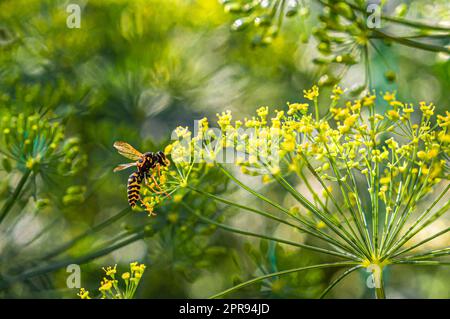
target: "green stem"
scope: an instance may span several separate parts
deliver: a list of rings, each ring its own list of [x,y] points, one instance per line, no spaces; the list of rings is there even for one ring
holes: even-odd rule
[[[351,268],[347,270],[342,274],[327,287],[322,293],[319,298],[321,299],[324,298],[327,293],[341,281],[348,275],[354,271],[364,266],[360,265],[357,265],[357,266]]]
[[[214,195],[192,187],[187,186],[192,190],[213,199],[224,203],[230,206],[235,207],[255,213],[265,217],[295,228],[302,232],[304,232],[319,239],[323,240],[327,242],[333,246],[338,247],[342,249],[348,253],[350,253],[349,249],[326,234],[320,231],[315,232],[313,226],[305,222],[302,222],[302,225],[304,225],[308,228],[301,227],[291,223],[282,219],[260,210],[243,205],[241,205],[231,201]]]
[[[373,274],[373,277],[375,285],[375,295],[377,299],[386,299],[384,288],[383,275],[383,268],[377,269],[375,268],[372,274]]]
[[[48,260],[53,258],[57,256],[66,251],[72,247],[77,243],[88,236],[100,231],[130,213],[131,209],[127,207],[115,215],[101,223],[88,230],[72,239],[66,243],[63,244],[57,248],[43,256],[40,260]]]
[[[444,261],[427,261],[417,260],[419,261],[413,260],[402,260],[398,261],[391,263],[397,265],[408,264],[418,265],[427,266],[435,266],[446,265],[450,265],[450,262]]]
[[[421,22],[398,17],[393,17],[382,14],[381,19],[394,23],[401,24],[414,28],[425,29],[443,31],[449,31],[449,28],[445,26],[435,25],[431,25]],[[352,3],[345,1],[346,4],[350,6],[353,10],[358,11],[362,13],[365,13],[365,9],[358,6]],[[332,5],[327,3],[322,0],[317,0],[321,3],[326,6],[331,7],[331,6]]]
[[[314,246],[294,242],[257,233],[254,233],[235,228],[215,221],[209,218],[203,216],[184,203],[181,203],[187,210],[196,216],[203,221],[214,225],[225,230],[239,234],[277,242],[279,243],[301,248],[318,252],[335,256],[343,258],[349,260],[353,260],[358,263],[360,260],[354,256],[350,254],[346,253],[342,253],[332,250],[330,250]]]
[[[331,267],[352,266],[356,263],[342,262],[337,262],[335,263],[331,263],[315,265],[297,268],[282,271],[268,274],[264,275],[242,283],[235,286],[219,293],[210,297],[210,299],[218,298],[235,291],[244,287],[269,278],[279,276],[311,269],[317,269]]]
[[[27,180],[31,173],[31,171],[27,170],[22,176],[14,192],[8,199],[3,206],[1,210],[0,217],[0,225],[4,219],[10,211],[14,204],[17,200],[18,199]]]
[[[409,47],[417,48],[428,51],[437,52],[441,52],[450,53],[450,49],[443,47],[431,44],[416,41],[408,39],[409,38],[400,38],[386,33],[378,30],[373,30],[374,34],[381,37],[385,38]]]

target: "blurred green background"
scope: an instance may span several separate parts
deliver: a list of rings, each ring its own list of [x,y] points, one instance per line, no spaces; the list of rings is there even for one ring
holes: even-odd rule
[[[0,279],[9,283],[0,287],[0,297],[25,298],[76,298],[77,289],[66,288],[66,264],[81,263],[83,287],[95,292],[103,275],[102,266],[117,264],[122,271],[134,260],[145,263],[147,267],[137,298],[207,297],[253,275],[316,263],[326,259],[322,256],[224,232],[198,221],[173,202],[157,209],[158,217],[150,218],[144,213],[128,213],[126,197],[127,172],[113,174],[112,170],[118,163],[127,162],[111,148],[114,141],[123,139],[142,151],[157,151],[169,142],[171,131],[178,125],[189,126],[204,116],[214,118],[216,113],[229,109],[243,117],[264,105],[279,109],[302,98],[302,89],[310,87],[330,71],[328,67],[314,64],[313,59],[320,56],[310,35],[317,22],[317,8],[313,5],[310,17],[290,19],[283,24],[280,34],[267,47],[253,47],[250,42],[254,31],[232,32],[229,28],[238,17],[224,11],[224,6],[216,0],[112,0],[108,1],[4,0],[0,2],[0,116],[37,113],[66,125],[66,137],[78,137],[81,150],[87,155],[87,165],[74,176],[65,177],[50,170],[27,184],[20,201],[0,226]],[[376,91],[397,90],[399,99],[408,102],[433,101],[441,112],[448,109],[450,66],[447,55],[382,44],[381,55],[371,52],[372,86]],[[450,271],[444,268],[420,269],[402,265],[386,274],[388,296],[400,298],[429,297],[450,298]],[[312,271],[274,279],[263,285],[256,285],[235,293],[234,297],[298,298],[316,297],[336,275],[337,269]],[[363,271],[351,275],[330,297],[372,298],[372,291],[366,288],[367,273]],[[0,172],[2,201],[6,201],[20,178],[19,170],[8,171],[3,167]],[[364,66],[360,64],[351,67],[341,82],[345,88],[364,82]],[[81,5],[81,28],[68,29],[66,7],[70,2]],[[213,214],[223,208],[209,201],[187,196],[183,200],[204,212]],[[233,188],[214,176],[206,187],[218,192],[232,192]],[[255,223],[244,213],[236,213],[232,221],[242,226]],[[87,230],[87,234],[68,249],[51,253]],[[395,72],[396,80],[390,83],[384,76],[387,71]],[[80,186],[80,196],[70,196],[72,186]],[[101,223],[117,214],[121,217],[108,224]],[[104,250],[117,244],[119,248],[110,252]],[[290,234],[298,240],[304,240],[300,234]]]

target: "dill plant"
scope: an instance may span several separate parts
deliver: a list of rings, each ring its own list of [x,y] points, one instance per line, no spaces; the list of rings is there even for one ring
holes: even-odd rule
[[[106,277],[103,278],[98,289],[101,295],[100,299],[131,299],[134,297],[140,281],[144,273],[146,266],[137,262],[132,262],[130,265],[130,270],[122,273],[120,276],[122,283],[120,284],[116,275],[117,273],[117,265],[104,267],[103,268]],[[90,292],[84,288],[80,288],[78,295],[81,299],[91,299]]]
[[[271,45],[282,32],[282,28],[288,19],[295,20],[295,32],[300,34],[297,38],[306,44],[312,34],[318,55],[311,61],[318,66],[328,66],[319,81],[320,85],[333,85],[338,83],[353,65],[363,63],[365,70],[364,83],[357,83],[351,90],[356,96],[366,88],[371,79],[371,56],[380,56],[384,59],[382,51],[387,46],[395,45],[401,47],[407,47],[419,50],[449,54],[448,40],[450,30],[446,22],[448,10],[445,1],[424,1],[406,2],[382,1],[374,4],[363,0],[258,0],[221,0],[225,11],[238,18],[231,23],[231,30],[236,31],[249,30],[252,37],[251,42],[252,46],[263,47]],[[388,67],[383,74],[389,82],[396,81],[395,67],[386,63]],[[307,25],[312,21],[313,27]]]
[[[0,122],[1,141],[0,154],[2,167],[1,174],[5,187],[1,192],[0,220],[0,240],[2,248],[0,259],[0,286],[11,284],[11,278],[21,272],[26,272],[39,262],[42,256],[36,256],[36,253],[23,253],[32,246],[48,242],[46,236],[49,230],[60,224],[61,219],[54,215],[40,213],[59,204],[63,206],[76,205],[84,201],[85,186],[77,185],[77,177],[87,165],[87,155],[81,150],[79,139],[66,136],[65,126],[50,113],[46,115],[37,113],[21,112],[16,113],[3,110]],[[60,189],[63,196],[59,197],[57,193],[49,187],[57,177],[63,177],[71,186]],[[34,232],[18,237],[14,235],[22,226],[31,224],[35,225]],[[49,262],[45,257],[44,262]]]
[[[27,184],[31,180],[34,187],[34,197],[37,197],[37,181],[38,177],[45,181],[49,181],[52,175],[73,176],[80,172],[87,165],[87,156],[80,150],[78,138],[65,138],[64,126],[58,121],[54,121],[39,114],[29,114],[25,113],[13,114],[7,113],[1,118],[2,140],[2,145],[0,149],[4,171],[10,176],[19,175],[20,179],[12,194],[4,204],[0,212],[0,224],[8,215],[15,202],[19,201]],[[73,200],[70,194],[79,193],[79,189],[71,187],[66,197],[67,202]]]
[[[448,174],[450,112],[436,116],[434,103],[420,102],[418,106],[397,100],[395,92],[370,93],[354,101],[340,100],[344,90],[335,85],[329,100],[330,104],[325,115],[319,112],[319,88],[315,86],[303,92],[308,103],[288,103],[288,110],[277,110],[270,115],[268,107],[260,107],[253,117],[234,121],[230,110],[217,115],[220,132],[211,128],[206,118],[200,120],[197,130],[193,133],[186,127],[178,127],[174,132],[175,141],[166,147],[166,153],[170,154],[173,164],[160,181],[165,191],[171,193],[190,212],[201,220],[228,231],[328,255],[339,261],[294,268],[267,274],[241,283],[214,296],[221,297],[245,286],[271,278],[312,269],[335,267],[345,268],[344,272],[325,289],[319,297],[323,297],[335,286],[348,275],[358,269],[366,269],[372,273],[377,298],[385,298],[383,272],[386,267],[398,267],[405,264],[420,265],[448,265],[449,247],[424,248],[425,244],[448,233],[449,226],[437,231],[428,227],[446,214],[450,204]],[[259,215],[288,229],[308,235],[306,242],[288,240],[269,234],[253,232],[224,223],[225,215],[205,216],[195,207],[183,204],[181,198],[188,193],[213,200],[231,209]],[[211,171],[219,171],[242,190],[264,204],[264,209],[246,204],[241,199],[222,197],[207,190],[208,180],[203,177]],[[291,198],[291,202],[272,199],[267,191],[267,187],[276,187]],[[148,192],[144,200],[151,204],[151,210],[167,196]],[[246,174],[258,179],[261,187],[248,186]],[[433,233],[420,240],[418,235],[430,228]],[[233,163],[226,159],[226,151],[232,154]],[[377,113],[377,105],[383,112]],[[299,185],[304,186],[300,192]]]

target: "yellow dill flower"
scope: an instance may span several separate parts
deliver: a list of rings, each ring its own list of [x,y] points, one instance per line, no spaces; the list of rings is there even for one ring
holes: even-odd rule
[[[203,134],[207,132],[209,127],[208,121],[209,120],[205,117],[198,121],[198,133],[199,135]]]
[[[88,291],[84,288],[80,288],[79,293],[76,294],[82,299],[91,299],[89,295],[89,291]]]
[[[404,107],[403,110],[404,113],[413,113],[414,111],[414,109],[412,105],[406,106],[408,105],[402,105],[404,104],[400,102],[398,102],[402,104],[400,105]]]
[[[394,101],[396,98],[396,93],[395,91],[393,92],[385,92],[384,96],[383,94],[383,99],[388,102]]]
[[[444,144],[449,144],[450,142],[450,134],[445,134],[445,131],[444,133],[443,131],[438,134],[438,140]]]
[[[336,102],[340,99],[341,95],[346,91],[342,89],[342,88],[337,85],[336,85],[333,87],[332,94],[330,97],[334,102]]]
[[[348,104],[351,110],[356,113],[360,112],[361,106],[361,100],[355,100],[353,104],[351,103]]]
[[[341,120],[346,118],[349,116],[350,112],[348,108],[331,108],[330,110],[334,115],[334,119],[337,120]]]
[[[171,154],[173,148],[173,144],[171,144],[167,145],[164,149],[164,153],[167,154]]]
[[[191,133],[188,128],[189,127],[182,127],[180,126],[175,129],[175,133],[178,138],[185,138],[190,136],[191,134]]]
[[[260,107],[257,111],[256,110],[257,114],[260,118],[265,120],[269,113],[269,110],[267,106],[263,106],[265,107]]]
[[[318,86],[314,85],[311,89],[307,90],[303,90],[304,96],[307,99],[312,101],[316,99],[319,95],[319,90]]]
[[[425,117],[432,117],[430,116],[434,115],[434,111],[435,107],[434,107],[433,103],[431,103],[428,105],[427,106],[425,102],[420,102],[419,107]]]
[[[394,121],[400,118],[400,117],[399,113],[395,110],[390,110],[387,112],[387,116],[390,120]]]
[[[288,107],[289,109],[287,113],[289,115],[293,115],[298,112],[303,113],[301,114],[306,114],[306,113],[308,110],[309,105],[306,103],[291,103],[293,104],[288,104]]]
[[[363,98],[363,106],[373,106],[375,103],[376,95],[368,95]]]
[[[352,115],[347,117],[344,121],[343,125],[339,126],[338,128],[340,133],[343,134],[344,134],[350,131],[351,129],[355,124],[359,116],[358,114],[354,114]]]
[[[427,156],[428,159],[432,159],[438,156],[439,152],[439,149],[436,147],[432,148],[432,149],[428,151]]]
[[[132,273],[141,273],[141,275],[144,271],[146,267],[144,264],[139,264],[136,262],[132,263],[131,262],[130,266]]]
[[[291,152],[295,150],[296,146],[295,136],[294,136],[291,134],[287,134],[284,136],[284,140],[281,144],[281,149],[287,152]]]
[[[107,276],[111,276],[112,277],[116,274],[116,270],[117,264],[115,264],[114,267],[108,266],[106,268],[104,267],[102,268],[105,272]]]
[[[426,153],[425,151],[421,151],[417,152],[417,157],[420,159],[425,159],[427,154]]]
[[[231,111],[229,110],[226,111],[221,113],[217,113],[218,120],[217,122],[219,126],[223,129],[225,129],[231,124],[232,116]]]
[[[441,115],[437,115],[437,117],[438,123],[440,127],[446,127],[450,126],[450,112],[448,111],[446,111],[446,116]]]
[[[389,105],[395,108],[403,107],[405,106],[404,103],[403,103],[399,101],[393,100],[392,102],[391,100],[389,104],[391,104]]]
[[[387,140],[386,141],[386,145],[388,145],[388,147],[392,149],[396,149],[398,148],[398,144],[394,139],[393,137]]]
[[[103,292],[110,291],[113,286],[113,281],[106,278],[104,278],[102,282],[101,280],[101,285],[99,289],[99,291]]]
[[[137,262],[132,262],[134,263],[130,263],[130,271],[125,272],[120,276],[122,281],[115,280],[113,277],[116,272],[116,265],[113,267],[103,267],[103,269],[112,279],[105,278],[105,276],[102,281],[101,279],[100,286],[98,289],[101,293],[101,298],[104,299],[108,298],[115,299],[132,299],[133,297],[140,279],[146,267],[142,264],[138,264]],[[82,287],[77,295],[83,299],[90,299],[88,291],[83,288]]]

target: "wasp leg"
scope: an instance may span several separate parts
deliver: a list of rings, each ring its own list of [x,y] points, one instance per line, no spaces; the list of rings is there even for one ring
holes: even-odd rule
[[[162,189],[157,182],[153,175],[154,174],[150,174],[150,176],[152,180],[158,189],[161,191],[160,194],[162,193],[166,195],[166,197],[171,198],[170,194],[169,194]]]
[[[158,163],[157,167],[158,177],[160,180],[161,176],[160,169],[160,165]]]
[[[147,178],[147,174],[145,178],[144,177],[144,182],[146,186],[150,188],[151,191],[155,194],[164,194],[164,192],[162,191],[158,191],[153,188],[149,182]],[[156,182],[155,185],[157,185]]]
[[[141,205],[146,211],[149,215],[150,216],[156,216],[157,214],[153,211],[153,207],[151,207],[146,203],[142,200],[140,198]]]

